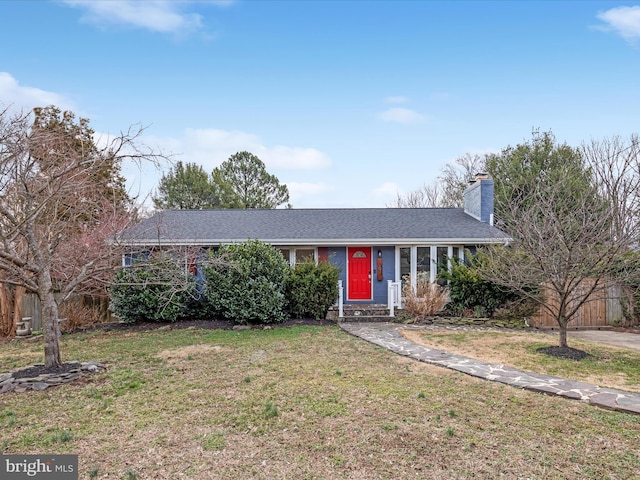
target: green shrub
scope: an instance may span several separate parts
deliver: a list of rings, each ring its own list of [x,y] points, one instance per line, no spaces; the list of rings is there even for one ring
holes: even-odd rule
[[[213,256],[225,261],[211,262],[218,265],[205,267],[205,284],[204,293],[212,312],[218,316],[242,324],[276,323],[286,320],[285,305],[285,283],[290,271],[289,264],[280,253],[268,244],[255,240],[250,240],[244,243],[222,245]]]
[[[339,268],[327,262],[321,262],[317,265],[313,261],[296,264],[286,282],[286,295],[288,311],[293,318],[303,318],[324,319],[329,309],[336,301],[338,297],[337,285],[340,273]]]
[[[185,272],[184,265],[175,259],[168,253],[160,253],[148,260],[123,269],[117,272],[113,284],[109,289],[110,307],[113,312],[123,322],[152,321],[176,321],[186,316],[187,312],[187,305],[192,302],[196,293],[196,278]]]
[[[520,320],[534,316],[540,308],[538,303],[528,298],[520,298],[520,299],[505,303],[495,310],[492,317],[498,320],[505,320],[518,319]]]
[[[515,292],[484,279],[479,273],[477,269],[481,262],[485,261],[482,253],[478,253],[474,256],[468,255],[466,263],[456,258],[452,258],[451,270],[442,272],[439,277],[448,281],[450,296],[450,302],[447,308],[452,314],[461,315],[471,312],[475,316],[492,317],[495,310],[500,307],[519,298]]]

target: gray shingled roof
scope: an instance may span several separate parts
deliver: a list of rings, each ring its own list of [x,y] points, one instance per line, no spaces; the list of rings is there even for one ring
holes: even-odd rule
[[[449,208],[419,209],[376,208],[372,209],[284,209],[262,210],[169,210],[158,213],[140,223],[127,232],[125,238],[134,245],[186,245],[213,245],[257,239],[273,244],[304,245],[333,245],[350,243],[381,244],[394,244],[442,241],[453,243],[477,244],[504,241],[509,238],[505,233],[464,213],[463,209]]]

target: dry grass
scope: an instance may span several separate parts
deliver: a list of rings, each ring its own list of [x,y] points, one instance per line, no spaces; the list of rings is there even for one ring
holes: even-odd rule
[[[60,324],[62,332],[72,332],[78,329],[88,327],[102,322],[102,315],[100,309],[97,305],[85,305],[79,298],[61,303],[59,311],[59,318],[67,319]]]
[[[408,281],[403,287],[403,308],[406,314],[417,319],[433,316],[440,312],[449,301],[449,294],[448,289],[443,287],[424,278],[418,278],[415,290]]]
[[[606,387],[635,392],[640,392],[640,353],[619,348],[607,347],[591,342],[574,339],[570,341],[571,346],[585,351],[591,354],[591,358],[577,362],[573,360],[556,358],[536,352],[537,348],[557,344],[557,334],[523,333],[516,332],[429,330],[417,331],[406,330],[402,332],[404,337],[414,342],[431,348],[440,349],[491,363],[508,365],[528,371],[558,376],[574,380],[578,380]]]
[[[205,359],[210,355],[224,351],[225,349],[217,345],[199,344],[197,345],[189,345],[168,350],[164,350],[157,355],[157,357],[167,362],[179,364],[184,361],[201,360]]]
[[[400,357],[348,335],[334,327],[297,327],[260,331],[221,331],[185,330],[70,334],[63,337],[62,347],[65,359],[98,360],[108,363],[109,372],[80,383],[27,394],[11,394],[0,396],[0,453],[75,453],[80,455],[80,478],[87,478],[192,479],[464,479],[524,478],[535,479],[605,479],[640,478],[640,417],[605,411],[577,402],[545,396],[481,380]],[[0,372],[41,358],[41,345],[8,341],[0,347]]]

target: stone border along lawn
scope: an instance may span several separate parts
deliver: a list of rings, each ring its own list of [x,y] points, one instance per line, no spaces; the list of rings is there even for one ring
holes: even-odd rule
[[[43,364],[36,364],[20,369],[16,369],[4,374],[0,374],[0,394],[11,392],[21,393],[31,390],[39,391],[44,390],[50,387],[73,382],[87,375],[92,375],[106,371],[106,366],[98,362],[79,362],[76,361],[63,363],[61,367],[53,369],[46,369]]]

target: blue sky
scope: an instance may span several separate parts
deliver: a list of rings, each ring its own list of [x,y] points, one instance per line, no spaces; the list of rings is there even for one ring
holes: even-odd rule
[[[177,154],[173,159],[199,163],[209,172],[236,151],[247,150],[261,157],[269,170],[290,187],[293,207],[383,207],[393,201],[397,192],[408,192],[434,180],[444,165],[465,154],[497,151],[530,138],[532,129],[552,130],[558,139],[573,145],[592,139],[640,132],[640,2],[592,1],[542,2],[315,1],[67,1],[0,1],[0,103],[26,109],[52,103],[88,118],[98,134],[116,134],[132,124],[144,124],[146,144]],[[129,166],[124,170],[134,194],[145,194],[156,186],[161,173],[148,166],[141,172]]]

